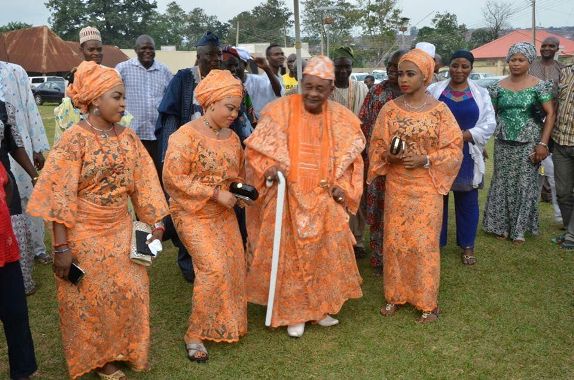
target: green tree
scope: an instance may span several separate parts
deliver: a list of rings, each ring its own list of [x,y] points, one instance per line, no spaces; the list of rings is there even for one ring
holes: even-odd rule
[[[184,35],[187,41],[187,47],[191,49],[195,48],[196,41],[207,31],[210,31],[221,38],[225,38],[228,31],[228,25],[220,22],[216,16],[206,14],[202,8],[194,8],[188,13],[184,31]]]
[[[302,25],[304,33],[308,36],[316,36],[315,40],[319,40],[322,35],[325,48],[328,37],[331,50],[341,45],[354,45],[353,34],[355,26],[359,24],[361,17],[360,9],[356,5],[344,0],[307,0],[303,2],[304,8]]]
[[[185,12],[177,2],[173,1],[167,5],[165,13],[161,14],[157,13],[153,27],[149,34],[153,37],[157,45],[173,45],[179,50],[183,49],[185,44],[185,32],[187,21],[187,16]]]
[[[494,36],[492,31],[487,28],[481,28],[473,31],[471,37],[469,41],[469,48],[474,49],[487,43],[492,41],[497,38]]]
[[[288,9],[284,0],[265,0],[267,1],[256,6],[250,11],[244,11],[228,21],[228,31],[226,39],[228,43],[235,43],[237,27],[239,22],[239,42],[266,42],[283,44],[286,38],[287,30],[291,28],[292,24],[292,12]]]
[[[468,48],[468,44],[465,38],[467,31],[467,27],[463,24],[459,25],[456,15],[447,12],[445,13],[439,13],[432,19],[433,27],[424,27],[419,30],[416,41],[417,42],[425,41],[434,44],[436,48],[436,52],[440,54],[443,58],[445,60],[449,59],[453,52],[459,49],[463,49]]]
[[[385,55],[389,53],[396,48],[396,40],[399,28],[403,22],[401,16],[401,11],[397,6],[398,0],[362,0],[359,2],[360,12],[360,23],[362,26],[363,35],[361,41],[362,49],[361,51],[366,62],[373,66],[379,65]]]
[[[32,26],[33,25],[22,22],[16,21],[12,21],[5,25],[1,26],[0,27],[0,33],[21,29],[31,28]]]
[[[156,24],[155,20],[157,4],[155,0],[48,0],[45,4],[51,13],[50,22],[51,28],[65,40],[78,40],[78,33],[81,28],[89,25],[97,27],[100,31],[104,43],[116,45],[122,47],[132,47],[135,39],[141,34],[147,34]]]

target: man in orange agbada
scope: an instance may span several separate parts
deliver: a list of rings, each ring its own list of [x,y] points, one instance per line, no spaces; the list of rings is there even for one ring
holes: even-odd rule
[[[365,145],[365,139],[360,129],[360,122],[354,114],[343,106],[328,100],[333,89],[334,67],[330,58],[319,56],[310,60],[303,73],[302,86],[303,94],[285,97],[272,102],[263,110],[256,130],[246,141],[246,181],[260,189],[260,196],[257,202],[247,210],[248,232],[251,248],[248,255],[247,294],[249,302],[265,305],[268,297],[277,191],[277,185],[266,189],[265,180],[274,180],[279,170],[288,178],[282,226],[281,247],[271,327],[288,326],[288,334],[293,337],[302,337],[306,322],[315,321],[322,326],[333,326],[339,322],[329,315],[338,313],[346,300],[363,296],[360,286],[362,281],[356,263],[353,248],[355,240],[349,228],[347,211],[356,214],[362,192],[363,176],[363,164],[361,153]]]

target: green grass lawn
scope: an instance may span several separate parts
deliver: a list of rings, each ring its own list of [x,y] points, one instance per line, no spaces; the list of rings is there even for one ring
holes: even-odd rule
[[[377,313],[383,302],[382,279],[373,275],[366,258],[360,261],[360,269],[364,279],[362,299],[349,301],[338,316],[342,324],[328,329],[310,325],[301,339],[288,338],[285,329],[270,330],[264,327],[264,307],[249,305],[249,334],[237,344],[206,344],[211,357],[207,364],[198,365],[187,360],[183,344],[191,303],[192,287],[183,280],[175,263],[176,253],[171,244],[150,270],[152,325],[151,368],[150,373],[138,374],[128,371],[128,377],[137,379],[318,378],[437,378],[472,378],[553,379],[572,378],[574,363],[573,347],[574,341],[573,296],[574,253],[561,250],[550,243],[550,239],[562,231],[553,221],[551,207],[545,203],[540,206],[541,232],[539,236],[527,238],[526,244],[519,247],[479,232],[476,245],[478,263],[473,268],[461,265],[459,249],[455,246],[454,225],[451,217],[449,244],[442,252],[442,271],[439,301],[443,312],[438,323],[418,326],[414,321],[419,314],[412,308],[401,309],[395,316],[385,319]],[[50,266],[35,265],[35,277],[41,287],[36,294],[28,298],[31,324],[39,367],[38,379],[66,379],[67,373],[61,345],[54,283]],[[7,378],[7,355],[4,340],[0,337],[0,378]],[[50,141],[53,134],[52,106],[41,106]],[[485,200],[487,191],[481,192],[481,206]],[[488,173],[492,172],[492,160],[488,164]],[[84,379],[95,379],[96,375],[87,375]]]

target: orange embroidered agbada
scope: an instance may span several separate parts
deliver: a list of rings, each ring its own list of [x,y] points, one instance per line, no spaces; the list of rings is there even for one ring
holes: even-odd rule
[[[170,137],[163,170],[163,183],[170,196],[170,210],[178,233],[193,259],[195,278],[192,303],[192,310],[185,339],[186,343],[191,343],[191,339],[234,342],[247,332],[247,302],[245,294],[245,259],[243,245],[236,216],[233,209],[228,209],[211,199],[214,189],[218,184],[223,189],[228,189],[231,182],[241,178],[243,170],[243,153],[239,139],[234,132],[225,140],[218,140],[200,134],[193,126],[203,121],[196,121],[183,126]]]
[[[275,327],[322,319],[327,314],[337,314],[346,300],[363,296],[360,286],[362,281],[357,267],[353,249],[354,239],[348,224],[349,217],[344,206],[335,202],[328,190],[320,186],[322,179],[345,190],[348,209],[355,214],[362,194],[363,164],[361,154],[365,144],[359,121],[353,113],[337,103],[328,101],[323,113],[316,115],[305,112],[301,95],[292,95],[271,103],[263,111],[256,130],[246,141],[246,181],[259,189],[260,197],[256,203],[247,209],[247,226],[252,253],[248,259],[247,292],[249,302],[263,305],[267,303],[272,253],[277,187],[265,188],[264,171],[276,164],[286,169],[287,189],[283,219],[281,250],[272,323]]]
[[[87,273],[78,287],[56,277],[57,294],[64,351],[71,377],[76,378],[112,361],[128,361],[136,371],[148,369],[148,354],[150,343],[149,312],[149,282],[146,268],[129,260],[132,229],[132,221],[127,209],[129,197],[140,220],[149,224],[155,223],[168,213],[167,205],[152,161],[139,139],[131,129],[123,129],[117,137],[102,138],[76,124],[64,133],[50,153],[28,204],[28,212],[32,215],[67,226],[69,244],[73,256]]]
[[[377,176],[386,176],[386,184],[384,218],[385,229],[383,241],[383,277],[385,298],[388,303],[397,304],[409,303],[423,311],[430,312],[436,308],[440,278],[440,261],[439,238],[442,222],[443,198],[450,190],[452,184],[458,173],[462,160],[462,134],[453,115],[445,104],[439,103],[428,111],[418,113],[402,110],[394,100],[388,102],[382,109],[377,119],[370,144],[368,182],[371,183]],[[388,150],[393,136],[398,136],[406,142],[406,151],[413,151],[420,155],[428,155],[431,164],[430,169],[423,168],[407,169],[401,164],[390,165],[383,157],[383,153]]]

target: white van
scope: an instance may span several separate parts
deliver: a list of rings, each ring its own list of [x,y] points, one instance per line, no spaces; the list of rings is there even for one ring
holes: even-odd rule
[[[66,88],[68,83],[67,82],[63,77],[53,76],[32,76],[34,77],[29,77],[30,84],[32,88],[34,88],[45,82],[51,81],[64,82],[64,88]]]

